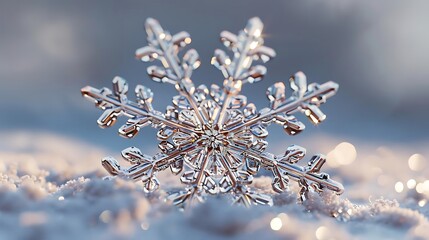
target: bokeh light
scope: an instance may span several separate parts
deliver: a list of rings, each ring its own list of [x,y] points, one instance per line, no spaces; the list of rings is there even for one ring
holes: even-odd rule
[[[100,221],[104,222],[105,223],[111,222],[110,221],[112,216],[111,211],[107,210],[106,210],[102,212],[99,217]]]
[[[143,221],[145,222],[142,222],[140,226],[142,230],[148,230],[150,226],[148,222],[147,221]]]
[[[329,238],[329,230],[328,228],[324,226],[321,226],[316,230],[315,235],[318,240],[324,240]]]
[[[402,182],[397,182],[395,185],[395,191],[399,193],[400,193],[404,190],[404,186]]]
[[[272,219],[270,223],[270,226],[272,230],[277,231],[281,229],[283,225],[282,220],[278,217],[276,217]]]
[[[357,154],[355,147],[350,143],[346,142],[342,142],[336,146],[334,150],[333,150],[327,154],[327,160],[329,165],[333,167],[337,167],[340,165],[348,165],[355,161]]]
[[[409,189],[413,189],[416,185],[416,180],[412,179],[409,179],[407,182],[407,186]]]
[[[416,154],[418,153],[411,155],[408,161],[409,168],[414,171],[419,171],[425,168],[427,163],[425,157],[420,154]]]

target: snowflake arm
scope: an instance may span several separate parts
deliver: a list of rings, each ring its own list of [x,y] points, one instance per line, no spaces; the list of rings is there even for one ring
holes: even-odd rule
[[[171,36],[168,32],[163,30],[157,20],[150,18],[146,20],[145,28],[148,35],[148,41],[149,45],[136,50],[136,57],[146,62],[155,60],[156,59],[161,61],[163,67],[157,66],[155,65],[148,67],[147,71],[150,77],[155,81],[174,84],[178,92],[183,96],[184,96],[200,122],[203,122],[204,120],[198,108],[196,100],[193,94],[195,93],[195,87],[190,78],[192,74],[193,70],[197,69],[200,65],[199,57],[197,52],[194,48],[187,51],[181,61],[177,55],[180,50],[191,42],[191,38],[187,32],[181,32]]]
[[[293,145],[288,148],[283,156],[275,156],[274,154],[267,152],[260,152],[250,149],[245,149],[235,146],[230,147],[238,151],[242,151],[246,158],[247,169],[251,169],[252,161],[256,161],[257,165],[252,168],[258,168],[257,171],[261,165],[272,172],[274,176],[272,184],[273,190],[280,193],[288,189],[289,183],[289,179],[296,181],[300,184],[301,188],[300,198],[305,199],[309,190],[323,191],[325,188],[340,194],[343,192],[344,188],[341,184],[330,179],[328,174],[324,173],[320,173],[320,169],[326,161],[326,158],[322,155],[314,155],[305,167],[295,164],[304,157],[306,150],[299,146]]]
[[[248,21],[246,28],[240,32],[238,36],[228,31],[223,31],[220,36],[220,39],[224,45],[234,52],[232,61],[223,50],[216,49],[213,57],[210,63],[215,66],[222,72],[225,79],[223,85],[224,86],[222,94],[217,97],[217,100],[222,107],[218,121],[218,125],[222,124],[226,116],[227,110],[233,106],[236,108],[246,104],[246,97],[242,95],[237,95],[240,93],[242,85],[246,83],[254,83],[262,80],[267,71],[265,67],[261,65],[252,66],[253,60],[261,60],[267,62],[276,55],[274,50],[263,45],[263,40],[262,36],[263,25],[259,18],[255,17]]]
[[[294,135],[305,129],[305,125],[298,121],[291,114],[297,111],[302,111],[309,119],[314,124],[318,124],[324,120],[325,120],[326,116],[319,108],[321,104],[325,103],[327,99],[335,94],[338,89],[338,84],[330,81],[320,85],[315,83],[310,84],[307,89],[306,80],[306,76],[301,72],[299,72],[290,78],[292,89],[296,89],[293,94],[289,99],[285,99],[285,85],[281,82],[276,83],[267,90],[267,96],[270,101],[270,108],[264,108],[257,114],[247,119],[242,123],[231,128],[225,129],[225,131],[239,131],[246,127],[250,127],[262,121],[265,122],[269,122],[273,119],[275,123],[281,124],[289,135]]]
[[[170,149],[164,153],[159,153],[152,157],[146,154],[142,154],[140,150],[134,147],[128,148],[122,151],[122,155],[123,159],[129,162],[132,166],[128,168],[121,167],[115,158],[107,157],[102,160],[102,165],[111,175],[133,180],[141,180],[144,185],[144,190],[149,193],[155,191],[159,186],[159,182],[156,177],[156,173],[170,167],[170,169],[173,174],[177,174],[181,172],[183,168],[183,156],[188,152],[193,150],[197,147],[197,143],[194,143],[182,148]]]
[[[159,112],[153,109],[151,104],[153,96],[152,91],[148,88],[141,85],[138,85],[135,90],[138,99],[138,103],[129,100],[126,95],[128,91],[128,84],[122,77],[115,77],[113,80],[113,92],[107,88],[97,89],[88,85],[80,90],[83,96],[95,102],[96,106],[104,111],[97,121],[98,125],[103,128],[112,126],[116,121],[118,117],[124,115],[130,118],[126,124],[119,129],[119,134],[124,137],[130,138],[135,136],[141,128],[146,126],[151,123],[153,127],[159,127],[159,123],[187,132],[194,132],[194,129],[178,123],[178,122],[168,118]]]

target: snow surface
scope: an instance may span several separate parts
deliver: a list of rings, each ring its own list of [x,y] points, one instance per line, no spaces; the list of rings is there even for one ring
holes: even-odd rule
[[[310,149],[326,153],[330,156],[324,170],[330,173],[332,178],[345,184],[346,192],[341,196],[325,193],[321,195],[311,194],[309,200],[297,205],[297,188],[294,183],[290,192],[275,195],[270,187],[271,178],[267,176],[258,177],[253,184],[259,191],[274,195],[274,207],[254,206],[248,209],[240,206],[231,206],[224,197],[209,198],[206,203],[196,205],[183,211],[163,201],[166,188],[180,187],[176,178],[167,173],[160,176],[162,190],[153,195],[147,197],[138,184],[118,179],[102,180],[105,175],[99,160],[111,151],[80,141],[49,133],[2,132],[2,138],[7,140],[0,149],[0,239],[201,239],[390,239],[429,239],[429,202],[429,181],[425,182],[429,172],[427,143],[413,143],[408,146],[381,146],[375,143],[350,144],[328,136],[319,136],[304,145]],[[272,148],[282,151],[280,143]]]

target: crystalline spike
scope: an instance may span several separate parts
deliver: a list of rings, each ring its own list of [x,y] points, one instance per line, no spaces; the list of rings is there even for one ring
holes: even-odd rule
[[[177,46],[181,48],[186,46],[187,45],[191,43],[191,39],[189,33],[183,31],[176,34],[172,37],[172,43]]]
[[[255,65],[257,66],[250,67],[248,72],[239,77],[244,80],[242,81],[245,83],[255,83],[261,81],[265,75],[267,71],[266,67],[265,67],[261,65]]]
[[[132,164],[135,163],[144,163],[151,162],[151,157],[147,155],[142,154],[140,150],[137,148],[134,147],[130,147],[125,149],[121,152],[122,157]]]
[[[225,117],[223,122],[221,123],[226,127],[231,127],[241,123],[243,118],[243,117],[242,113],[238,110],[230,110],[225,113],[226,117]]]
[[[144,188],[143,188],[145,192],[149,193],[153,192],[158,189],[160,184],[158,179],[154,177],[143,182],[144,186]]]
[[[253,177],[249,172],[245,171],[237,171],[237,181],[241,184],[248,185],[252,183],[253,179]]]
[[[268,88],[266,93],[268,98],[270,102],[270,107],[273,109],[275,109],[282,104],[286,99],[285,90],[285,86],[282,82],[278,82]]]
[[[149,118],[145,117],[141,117],[139,118],[132,118],[127,121],[127,123],[119,128],[119,135],[120,135],[127,138],[131,138],[135,136],[140,130],[142,128],[150,124]]]
[[[147,46],[136,50],[135,54],[137,59],[139,59],[144,62],[154,61],[155,60],[162,56],[162,52],[155,48],[150,46]]]
[[[233,189],[233,184],[229,176],[228,175],[224,175],[226,176],[222,177],[219,183],[219,186],[220,192],[224,193],[228,192]]]
[[[195,94],[195,99],[199,102],[201,102],[206,99],[208,94],[209,94],[209,90],[208,90],[207,86],[203,85],[199,85],[195,91],[194,96]]]
[[[249,35],[258,38],[260,37],[263,29],[263,24],[259,17],[254,17],[250,19],[249,19],[245,29],[244,31]]]
[[[147,103],[151,103],[153,99],[153,91],[152,93],[151,89],[141,85],[137,85],[135,92],[136,92],[136,96],[147,104]]]
[[[173,133],[172,139],[173,143],[178,146],[183,146],[192,143],[194,140],[192,136],[191,135],[184,133],[178,132],[174,134]]]
[[[233,97],[230,104],[229,108],[232,109],[237,109],[241,108],[246,105],[247,101],[247,97],[243,95],[239,95],[234,97]]]
[[[145,23],[145,26],[146,32],[148,36],[148,41],[151,42],[151,39],[156,38],[165,38],[165,36],[164,30],[163,30],[158,21],[152,18],[148,18]]]
[[[173,79],[169,79],[168,76],[167,72],[165,70],[158,66],[152,66],[147,69],[147,72],[152,79],[157,82],[167,82],[172,80]]]
[[[162,140],[166,140],[172,136],[174,132],[174,129],[173,129],[169,127],[164,127],[166,128],[162,128],[158,131],[157,135],[158,139]]]
[[[232,73],[231,72],[231,65],[233,65],[236,63],[232,63],[231,59],[229,58],[223,50],[217,49],[216,49],[214,53],[214,55],[211,60],[211,64],[218,68],[222,73],[225,79],[230,77]]]
[[[256,125],[252,127],[251,126],[250,130],[256,137],[261,138],[266,138],[264,137],[268,136],[268,132],[264,126],[260,125]]]
[[[229,94],[234,95],[238,94],[241,90],[242,86],[242,81],[238,80],[239,81],[233,81],[235,80],[228,78],[230,79],[225,79],[223,84],[225,91]]]
[[[176,147],[171,143],[167,141],[163,141],[158,144],[158,147],[163,153],[168,154],[176,149]]]
[[[308,172],[317,173],[321,170],[321,168],[326,161],[326,158],[324,156],[320,155],[314,155],[310,161],[309,160],[308,167]]]
[[[306,153],[306,149],[296,145],[290,145],[286,150],[284,157],[286,160],[287,161],[293,164],[296,163],[304,157]]]
[[[121,171],[121,168],[119,164],[114,158],[110,157],[107,157],[102,160],[102,165],[106,170],[108,173],[114,176],[119,175]]]
[[[305,104],[304,107],[304,113],[309,119],[313,124],[317,124],[325,120],[326,119],[326,115],[316,106],[311,104]]]
[[[285,120],[282,122],[285,132],[290,135],[295,135],[301,132],[305,129],[305,125],[301,122],[297,120],[294,116],[288,116],[284,118],[281,119]],[[279,115],[275,118],[279,119]]]
[[[193,184],[196,180],[196,176],[197,172],[195,171],[188,171],[184,173],[180,179],[182,183],[187,184]]]
[[[171,171],[174,175],[178,175],[181,171],[182,173],[183,168],[183,164],[184,162],[183,157],[179,157],[181,158],[176,159],[176,161],[175,161],[170,165],[170,169]]]
[[[173,103],[175,107],[182,109],[187,109],[189,108],[189,104],[187,99],[183,96],[178,95],[178,96],[173,97],[173,99],[172,103]]]
[[[226,31],[222,31],[220,34],[220,39],[225,46],[231,48],[235,48],[238,41],[237,35],[234,34],[230,32]]]
[[[113,88],[115,95],[119,96],[127,93],[128,91],[128,84],[125,79],[122,78],[117,76],[113,80]]]
[[[250,118],[255,116],[256,114],[256,106],[252,103],[251,103],[247,105],[244,110],[244,115],[246,118]]]
[[[198,119],[196,119],[194,112],[189,110],[182,110],[179,114],[179,122],[183,125],[188,125],[186,126],[197,128],[195,127],[199,126],[199,122]]]
[[[253,175],[257,174],[260,168],[260,164],[259,162],[254,160],[250,158],[246,158],[246,169],[249,173]]]
[[[273,190],[279,193],[281,193],[288,189],[289,184],[289,180],[287,176],[284,177],[280,176],[275,176],[272,183]]]
[[[214,84],[212,84],[211,87],[210,94],[215,101],[218,102],[222,100],[222,94],[221,90],[222,91],[218,85]]]
[[[194,49],[190,49],[192,50],[187,51],[183,58],[183,64],[186,64],[187,67],[192,67],[192,69],[196,69],[200,66],[200,62],[198,52]],[[189,75],[188,77],[190,77]]]
[[[195,89],[195,87],[191,79],[186,77],[187,78],[183,78],[182,81],[181,81],[175,85],[176,89],[180,92],[185,92],[190,94],[191,96],[194,93]],[[188,96],[187,98],[188,100],[191,105],[191,101]],[[194,100],[193,98],[192,100]]]
[[[222,42],[232,53],[217,49],[211,62],[223,73],[221,86],[212,84],[209,90],[204,84],[196,87],[191,78],[193,72],[201,64],[197,53],[193,48],[181,55],[180,50],[191,43],[190,35],[186,32],[180,32],[172,35],[163,29],[157,20],[150,18],[145,21],[148,45],[136,50],[136,57],[143,61],[159,60],[147,68],[148,75],[156,82],[173,84],[178,93],[174,98],[172,106],[168,106],[164,114],[152,107],[153,91],[139,84],[135,89],[136,101],[128,99],[128,84],[122,77],[113,78],[113,90],[106,88],[97,89],[88,86],[81,89],[82,95],[95,103],[97,107],[104,111],[98,120],[100,127],[111,127],[121,115],[129,119],[119,130],[120,135],[129,138],[134,137],[145,126],[156,128],[160,151],[152,157],[144,154],[133,146],[122,151],[122,156],[131,166],[127,167],[121,166],[113,157],[105,157],[101,163],[110,175],[142,182],[144,191],[150,193],[159,188],[159,181],[156,177],[157,173],[169,168],[173,174],[180,174],[180,180],[186,186],[185,190],[173,193],[168,197],[174,204],[184,207],[195,201],[202,202],[208,194],[227,194],[232,198],[232,202],[248,206],[259,204],[272,206],[273,202],[270,196],[258,193],[248,187],[262,167],[273,174],[272,189],[276,192],[288,191],[292,181],[297,182],[301,189],[299,193],[301,200],[306,200],[309,191],[321,192],[328,190],[341,194],[344,189],[341,184],[331,179],[328,174],[320,171],[326,160],[323,155],[315,155],[305,167],[298,164],[305,156],[306,152],[304,148],[294,145],[289,146],[283,155],[276,155],[266,151],[267,147],[268,126],[273,123],[281,125],[286,133],[293,136],[303,131],[306,126],[292,114],[302,112],[313,123],[318,124],[327,117],[319,108],[338,90],[338,84],[331,82],[321,84],[313,83],[307,85],[307,77],[299,71],[288,80],[293,93],[286,97],[284,82],[277,82],[266,91],[270,105],[258,111],[254,103],[247,103],[247,97],[240,94],[245,84],[261,81],[266,73],[266,67],[262,65],[255,65],[254,61],[265,62],[275,57],[275,50],[264,46],[262,21],[256,17],[249,20],[245,28],[236,35],[227,31],[223,31],[220,38]]]
[[[213,178],[206,176],[203,183],[203,187],[208,193],[213,194],[217,194],[219,191],[218,187],[217,187],[216,183],[213,179]]]
[[[191,49],[184,55],[182,64],[184,68],[184,78],[188,79],[189,78],[191,77],[192,73],[193,70],[197,69],[200,65],[201,63],[199,59],[199,56],[196,50],[195,49]]]
[[[176,193],[174,193],[168,196],[168,199],[172,201],[174,205],[178,206],[182,206],[188,200],[192,194],[193,193],[189,190],[185,191],[181,191]]]
[[[292,89],[293,91],[294,89],[294,97],[295,95],[298,99],[299,98],[303,97],[307,90],[307,79],[304,73],[300,71],[299,71],[292,76],[289,81],[290,81],[290,85]]]
[[[276,56],[276,54],[274,50],[265,46],[261,46],[251,51],[250,54],[254,56],[257,60],[260,60],[265,63],[267,62]]]
[[[253,142],[251,148],[256,151],[263,152],[265,151],[268,144],[268,142],[264,140],[258,139],[257,141]]]
[[[201,110],[205,118],[208,122],[213,122],[218,114],[220,110],[220,108],[218,104],[213,100],[205,100],[199,105],[203,108]]]

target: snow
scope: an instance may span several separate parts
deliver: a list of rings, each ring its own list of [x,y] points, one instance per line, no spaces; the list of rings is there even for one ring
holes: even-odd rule
[[[341,164],[330,158],[324,169],[330,171],[331,177],[344,183],[346,191],[341,197],[328,192],[319,195],[312,193],[304,204],[297,203],[297,185],[292,185],[290,191],[282,194],[274,194],[271,189],[271,177],[263,176],[255,179],[253,187],[264,193],[273,194],[274,207],[254,206],[250,208],[231,206],[225,197],[208,198],[206,203],[197,204],[182,211],[163,200],[167,190],[179,186],[177,180],[167,173],[160,176],[162,180],[161,190],[152,195],[145,195],[139,184],[117,179],[102,179],[106,175],[100,164],[101,157],[108,155],[109,151],[76,139],[43,132],[2,132],[3,138],[7,140],[0,149],[0,239],[200,239],[428,239],[429,216],[429,181],[425,182],[428,175],[427,160],[428,153],[424,143],[413,143],[412,147],[391,145],[380,147],[377,143],[347,143],[329,136],[319,136],[307,143],[308,148],[323,152],[340,151],[343,145],[356,157]],[[409,163],[409,157],[419,153],[419,168]],[[398,181],[404,185],[401,192],[395,192],[395,185]],[[349,149],[351,144],[355,149],[356,153]]]

